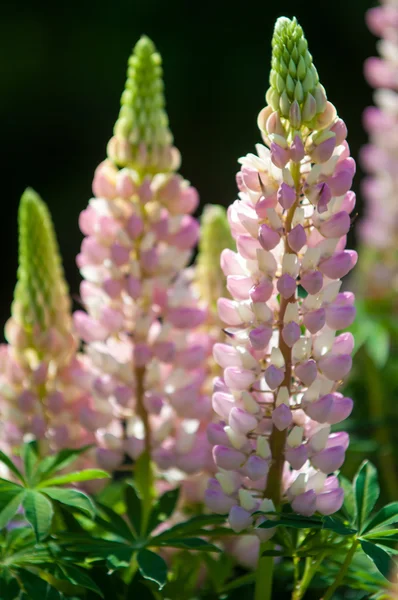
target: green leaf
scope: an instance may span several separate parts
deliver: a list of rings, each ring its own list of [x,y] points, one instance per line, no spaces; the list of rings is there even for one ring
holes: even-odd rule
[[[356,506],[353,486],[350,481],[346,478],[340,475],[339,477],[339,481],[344,493],[343,511],[345,515],[351,524],[355,524],[357,516],[356,511]]]
[[[359,533],[362,533],[366,521],[374,507],[375,504],[379,496],[380,490],[378,482],[377,471],[373,464],[366,460],[361,466],[357,474],[354,479],[355,498],[357,511],[357,524]]]
[[[48,593],[51,588],[50,584],[33,573],[25,569],[20,569],[18,573],[20,581],[21,581],[26,592],[30,600],[44,600],[48,598]]]
[[[45,538],[49,533],[51,526],[53,515],[53,508],[50,501],[42,494],[33,490],[26,490],[22,503],[25,511],[25,515],[27,520],[32,526],[38,541]]]
[[[365,540],[360,540],[361,547],[367,556],[372,560],[376,567],[383,576],[387,579],[391,574],[393,562],[390,557],[388,553],[378,546]]]
[[[148,530],[153,531],[159,524],[163,522],[167,519],[173,514],[175,509],[178,502],[179,494],[180,491],[179,488],[175,488],[164,493],[159,499],[156,503],[153,509],[150,517]]]
[[[90,560],[101,559],[108,559],[109,556],[114,556],[119,561],[123,561],[130,563],[134,548],[124,543],[92,537],[85,535],[80,536],[75,534],[71,535],[60,533],[57,540],[68,552],[85,554],[90,556]]]
[[[375,530],[362,535],[361,537],[365,539],[369,539],[371,541],[375,543],[379,540],[387,541],[383,538],[388,538],[388,541],[398,542],[398,529],[376,530]]]
[[[66,484],[92,480],[99,479],[110,478],[109,473],[99,469],[88,469],[77,472],[69,473],[67,474],[52,478],[41,482],[38,487],[49,487],[62,485]]]
[[[137,493],[136,489],[132,483],[128,482],[125,488],[124,492],[128,518],[137,535],[140,535],[141,531],[142,517],[142,505],[141,500]]]
[[[71,507],[75,507],[88,514],[92,518],[95,516],[95,507],[90,497],[81,491],[73,489],[65,489],[53,487],[47,487],[40,490],[42,494],[47,494],[51,499]]]
[[[161,540],[170,539],[178,537],[188,537],[197,534],[198,532],[203,533],[202,528],[211,525],[215,525],[225,523],[226,516],[220,515],[198,515],[184,522],[174,525],[152,539],[157,542]]]
[[[32,477],[34,469],[38,461],[38,457],[36,451],[35,452],[37,443],[36,441],[31,441],[33,442],[23,444],[21,451],[21,457],[23,461],[26,478],[28,482],[31,482]]]
[[[7,526],[7,525],[15,515],[23,501],[25,494],[24,490],[12,495],[7,504],[3,504],[3,498],[1,495],[2,505],[0,516],[0,529],[2,529]]]
[[[349,528],[344,525],[340,520],[334,517],[329,516],[325,516],[322,520],[323,520],[323,529],[330,530],[340,535],[352,535],[357,532],[355,529]]]
[[[11,459],[7,457],[5,453],[0,450],[0,462],[4,463],[13,474],[25,485],[26,483],[24,476],[22,474],[11,460]]]
[[[143,548],[137,555],[137,561],[141,575],[146,579],[153,581],[158,584],[160,590],[163,588],[167,581],[167,565],[163,558],[153,552]]]
[[[67,467],[77,459],[81,454],[85,452],[93,446],[91,445],[87,445],[77,449],[65,449],[54,455],[44,458],[40,463],[38,467],[38,472],[43,478],[47,477],[56,471],[62,470]]]
[[[103,519],[96,519],[99,525],[108,531],[109,531],[122,538],[131,542],[135,542],[135,537],[133,533],[124,518],[108,507],[104,505],[97,502],[98,507],[103,511],[110,521],[108,522]]]
[[[91,577],[87,573],[86,571],[78,568],[72,564],[68,564],[62,563],[60,567],[66,578],[69,582],[76,586],[80,586],[90,590],[102,597],[104,596],[101,591]]]
[[[398,523],[398,501],[389,504],[382,508],[366,525],[363,531],[365,533],[378,529],[384,528],[388,525],[395,523]]]
[[[163,546],[188,549],[190,550],[207,551],[220,553],[222,550],[213,544],[206,541],[200,538],[192,537],[193,538],[169,539],[160,544]],[[148,544],[152,546],[152,543]]]
[[[299,529],[323,529],[323,522],[321,518],[315,517],[305,517],[297,515],[291,514],[287,514],[285,515],[281,515],[279,519],[272,520],[268,518],[256,528],[267,529],[282,526],[291,527]]]
[[[376,367],[380,369],[384,367],[388,359],[390,347],[390,335],[388,329],[380,322],[372,320],[372,328],[371,335],[366,340],[365,344],[367,353],[376,365]]]

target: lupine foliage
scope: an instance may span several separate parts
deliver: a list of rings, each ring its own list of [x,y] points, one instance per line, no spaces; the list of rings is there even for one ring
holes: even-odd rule
[[[391,213],[394,208],[394,166],[396,62],[396,6],[388,1],[369,15],[370,27],[385,38],[381,48],[383,60],[366,65],[371,84],[392,89],[377,96],[378,109],[366,114],[372,146],[364,151],[365,165],[375,174],[364,186],[369,205],[361,236],[378,247],[363,249],[364,265],[350,281],[360,296],[357,318],[353,295],[341,281],[355,265],[358,255],[345,247],[356,199],[350,188],[356,171],[347,141],[347,130],[322,86],[302,29],[295,19],[279,18],[274,30],[269,90],[258,123],[263,143],[239,161],[238,199],[227,208],[206,205],[200,225],[192,215],[198,206],[198,192],[177,173],[181,158],[173,143],[166,113],[161,58],[151,40],[144,36],[137,43],[130,58],[120,111],[105,159],[94,172],[93,197],[78,219],[84,237],[77,262],[83,279],[80,292],[81,308],[73,314],[54,231],[46,204],[28,188],[20,202],[18,280],[4,344],[0,349],[0,600],[167,598],[173,600],[303,598],[392,598],[398,539],[398,501],[383,391],[395,365],[387,347],[394,317],[380,316],[380,307],[396,308],[396,291],[373,283],[383,280],[383,268],[397,269],[381,257],[393,243],[393,234],[384,236],[384,216],[391,232],[396,224],[375,206],[384,192]],[[339,470],[353,474],[367,427],[374,427],[382,482],[380,491],[377,469],[365,456],[354,477],[345,478]],[[357,402],[347,425],[355,440],[351,451],[344,421],[352,413],[353,401],[340,390],[348,387]],[[364,360],[368,379],[367,391],[360,374]],[[364,427],[364,396],[370,417]],[[358,350],[349,380],[355,342]],[[374,280],[375,260],[381,270]]]

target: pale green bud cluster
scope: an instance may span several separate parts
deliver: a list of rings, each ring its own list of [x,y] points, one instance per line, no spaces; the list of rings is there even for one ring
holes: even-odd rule
[[[227,217],[226,209],[222,206],[218,205],[205,205],[201,219],[201,232],[199,250],[197,261],[197,275],[196,279],[201,297],[211,309],[215,311],[218,298],[229,295],[225,285],[225,279],[220,264],[220,256],[222,251],[227,248],[236,250],[236,246],[232,236]]]
[[[29,336],[47,332],[51,327],[63,331],[70,331],[70,300],[62,266],[57,242],[50,214],[46,205],[34,191],[28,188],[21,197],[18,216],[19,230],[19,257],[18,280],[15,291],[12,309],[12,314],[15,321]]]
[[[114,135],[108,147],[108,155],[119,166],[127,166],[141,170],[156,171],[158,167],[161,170],[169,170],[170,156],[170,150],[173,138],[168,126],[168,117],[165,109],[164,86],[162,78],[162,60],[153,43],[148,37],[142,36],[135,46],[128,62],[127,80],[121,99],[121,109],[114,128]]]
[[[272,43],[272,66],[270,76],[270,87],[267,92],[266,99],[268,104],[283,117],[289,120],[295,129],[299,129],[302,123],[308,123],[325,110],[327,101],[325,91],[319,80],[317,71],[312,61],[312,57],[308,50],[308,45],[301,27],[295,17],[291,20],[285,17],[280,17],[276,23]]]

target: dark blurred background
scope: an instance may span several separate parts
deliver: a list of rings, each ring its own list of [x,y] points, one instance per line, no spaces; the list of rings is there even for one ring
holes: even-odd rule
[[[366,138],[360,122],[362,111],[372,100],[371,91],[363,79],[362,68],[365,58],[375,53],[375,39],[366,28],[363,15],[375,0],[285,0],[277,2],[253,0],[236,4],[223,0],[197,3],[190,0],[128,0],[46,3],[19,0],[2,5],[0,24],[1,122],[2,210],[2,232],[0,236],[2,263],[0,319],[2,325],[8,317],[17,266],[17,209],[20,196],[26,186],[31,186],[40,193],[52,212],[72,293],[77,295],[80,276],[74,263],[82,238],[77,225],[78,215],[90,198],[92,177],[95,167],[105,156],[106,145],[119,109],[119,99],[124,85],[127,60],[132,47],[143,32],[152,37],[163,57],[168,112],[176,144],[182,154],[182,174],[199,189],[202,203],[220,203],[227,205],[236,198],[235,175],[238,157],[251,151],[260,139],[256,124],[257,113],[264,106],[270,62],[270,44],[275,19],[279,16],[296,16],[303,27],[322,82],[349,129],[349,141],[354,158]],[[356,192],[360,179],[358,172],[355,183]]]

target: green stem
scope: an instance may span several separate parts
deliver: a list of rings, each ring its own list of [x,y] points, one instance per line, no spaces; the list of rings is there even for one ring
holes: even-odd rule
[[[324,558],[324,553],[321,553],[317,559],[311,557],[307,557],[306,559],[304,571],[302,579],[296,584],[292,595],[292,600],[301,600],[303,597],[309,586],[320,565]]]
[[[152,510],[153,494],[153,477],[151,459],[151,434],[148,414],[144,405],[144,399],[145,389],[144,387],[145,367],[138,367],[135,369],[136,389],[136,406],[137,414],[141,417],[144,428],[144,452],[138,460],[136,467],[137,469],[139,461],[141,471],[140,476],[142,509],[141,530],[141,537],[146,535],[149,518]]]
[[[269,441],[271,454],[272,458],[267,478],[267,482],[264,497],[272,500],[277,511],[279,509],[281,501],[282,475],[285,458],[284,451],[287,435],[287,429],[281,431],[273,426]],[[292,353],[291,349],[284,341],[282,334],[285,312],[289,303],[297,302],[296,291],[290,298],[286,299],[281,296],[279,312],[279,348],[283,356],[285,364],[285,376],[281,386],[287,388],[290,394],[292,379]],[[293,217],[300,200],[300,163],[293,163],[292,168],[292,175],[295,183],[296,193],[296,201],[288,211],[285,222],[285,234],[284,238],[285,248],[285,253],[290,254],[295,254],[289,245],[287,236],[291,229]],[[276,405],[276,395],[275,393],[274,409]]]
[[[273,544],[269,542],[260,545],[259,558],[256,574],[254,600],[271,600],[272,594],[273,573],[274,565],[274,557],[270,556],[261,556],[263,551],[273,549]]]
[[[345,576],[347,572],[356,550],[359,543],[359,541],[355,538],[350,549],[342,566],[337,577],[332,585],[328,589],[323,597],[323,600],[331,600],[335,591],[343,582]]]
[[[396,471],[396,467],[392,451],[392,442],[387,424],[389,419],[385,413],[386,401],[383,391],[382,379],[373,361],[365,350],[365,355],[366,373],[368,385],[369,410],[372,421],[374,424],[374,434],[377,444],[378,461],[384,486],[390,500],[396,500],[398,497],[398,483],[395,475]]]

